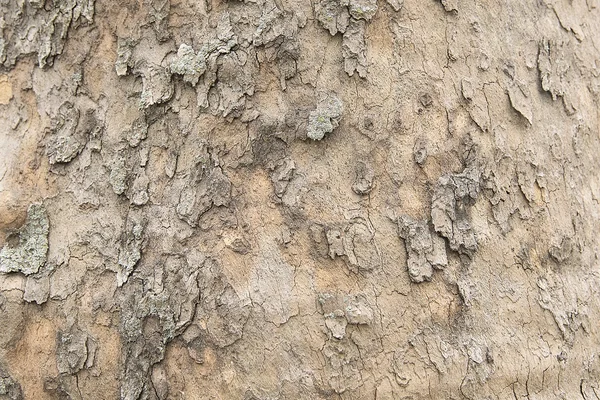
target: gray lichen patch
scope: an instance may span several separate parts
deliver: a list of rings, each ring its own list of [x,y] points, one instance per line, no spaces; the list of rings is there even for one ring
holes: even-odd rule
[[[181,44],[178,50],[176,58],[173,59],[170,64],[170,71],[175,74],[182,75],[184,81],[190,83],[193,87],[197,84],[199,79],[203,75],[207,68],[206,64],[205,55],[201,52],[195,53],[192,47],[186,44]]]
[[[403,216],[398,219],[398,230],[399,234],[405,241],[407,256],[407,267],[410,278],[412,282],[418,283],[431,280],[434,269],[442,269],[446,267],[448,263],[444,240],[435,233],[431,232],[428,222],[416,220],[406,216]]]
[[[309,118],[307,132],[307,137],[313,140],[322,140],[326,134],[331,133],[339,124],[343,111],[343,103],[335,93],[331,92],[320,92],[316,109],[309,114]]]
[[[351,16],[356,20],[361,19],[368,21],[372,19],[378,9],[376,0],[349,0],[348,10]]]
[[[431,209],[432,222],[436,232],[447,239],[451,249],[463,254],[472,255],[477,249],[477,241],[469,219],[469,207],[476,201],[480,188],[480,171],[475,167],[465,168],[462,173],[445,175],[439,178],[433,194]]]
[[[0,272],[4,273],[15,272],[20,272],[26,275],[36,274],[45,263],[48,250],[49,221],[43,204],[32,204],[28,209],[26,222],[19,231],[17,243],[13,243],[10,241],[4,246],[0,252]]]

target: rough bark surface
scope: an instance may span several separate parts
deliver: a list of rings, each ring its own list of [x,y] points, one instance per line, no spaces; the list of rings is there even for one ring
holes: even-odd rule
[[[462,0],[136,0],[0,0],[0,399],[585,399],[600,399],[600,28],[599,0],[486,1]]]

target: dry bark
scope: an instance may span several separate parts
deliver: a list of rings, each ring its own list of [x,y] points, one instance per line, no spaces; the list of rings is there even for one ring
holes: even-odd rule
[[[0,0],[0,399],[555,399],[600,399],[600,207],[600,3],[596,0],[558,0],[487,2],[468,0],[236,0],[64,0]]]

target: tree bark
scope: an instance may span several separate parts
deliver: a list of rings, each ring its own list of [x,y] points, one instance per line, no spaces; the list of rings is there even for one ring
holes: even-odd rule
[[[0,0],[0,399],[576,399],[600,399],[600,173],[600,3],[596,0],[558,0],[483,2],[468,0],[229,0],[63,0]]]

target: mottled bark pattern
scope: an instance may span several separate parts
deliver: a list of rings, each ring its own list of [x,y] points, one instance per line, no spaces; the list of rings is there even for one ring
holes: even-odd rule
[[[0,399],[262,399],[600,399],[600,151],[600,3],[596,0],[487,1],[461,0],[0,0]]]

